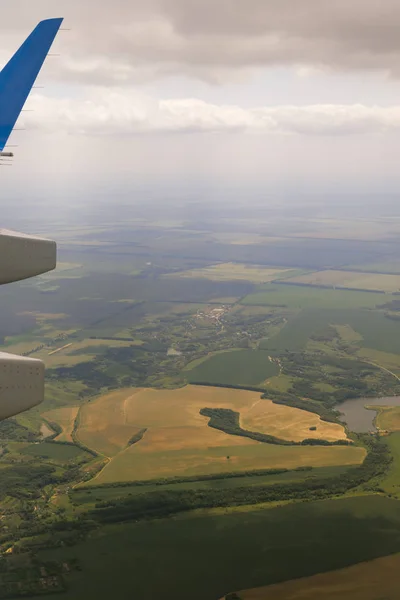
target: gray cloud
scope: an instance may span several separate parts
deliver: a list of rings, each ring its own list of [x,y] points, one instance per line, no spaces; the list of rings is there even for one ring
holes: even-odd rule
[[[2,9],[2,25],[10,34],[4,37],[9,49],[10,35],[13,40],[40,17],[64,15],[66,19],[65,25],[72,28],[72,32],[61,34],[57,44],[63,55],[57,66],[49,64],[48,73],[54,77],[100,84],[137,82],[172,74],[181,74],[217,82],[235,78],[238,71],[247,72],[254,68],[275,65],[304,65],[327,66],[334,69],[382,69],[397,77],[400,73],[400,39],[398,28],[400,21],[400,3],[396,0],[204,0],[115,0],[109,3],[87,0],[15,0]],[[0,47],[2,57],[5,51]]]

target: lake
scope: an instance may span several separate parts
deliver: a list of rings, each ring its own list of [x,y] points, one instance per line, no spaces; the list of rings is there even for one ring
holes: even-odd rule
[[[352,431],[361,433],[371,431],[376,431],[373,421],[376,415],[376,411],[366,409],[365,405],[384,406],[396,406],[400,405],[400,396],[395,396],[391,397],[369,398],[362,398],[347,400],[335,408],[342,414],[341,420],[345,422],[350,430]]]

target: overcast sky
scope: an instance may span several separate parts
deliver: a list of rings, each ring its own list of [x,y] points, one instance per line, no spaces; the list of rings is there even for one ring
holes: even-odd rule
[[[400,191],[400,0],[13,0],[2,5],[0,60],[3,65],[40,19],[63,16],[65,31],[60,32],[51,51],[59,56],[49,56],[36,84],[45,87],[34,90],[18,126],[26,129],[14,132],[10,144],[17,144],[14,168],[1,170],[3,189],[44,189],[54,191],[105,186],[129,189],[132,182],[147,178],[190,182],[196,180],[261,184],[267,189],[313,190]]]

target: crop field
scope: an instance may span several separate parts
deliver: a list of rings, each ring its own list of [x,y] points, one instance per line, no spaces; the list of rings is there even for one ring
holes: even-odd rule
[[[77,439],[90,448],[109,457],[113,456],[126,447],[129,441],[142,427],[131,425],[128,421],[128,417],[127,410],[132,397],[140,392],[140,389],[132,389],[127,392],[127,390],[119,390],[105,395],[96,400],[82,406],[78,416],[79,424],[77,431]]]
[[[386,492],[391,493],[399,497],[400,495],[400,432],[395,432],[388,436],[387,440],[391,453],[393,457],[393,461],[391,465],[388,473],[381,485]]]
[[[379,407],[379,411],[376,418],[376,425],[381,429],[389,432],[400,431],[400,407],[387,407]]]
[[[185,374],[189,382],[218,384],[249,385],[255,385],[260,384],[268,378],[276,375],[280,372],[278,366],[269,359],[268,353],[261,350],[234,350],[213,355],[200,363],[194,363],[193,369],[189,363]]]
[[[48,421],[57,423],[62,429],[62,433],[58,435],[55,439],[57,441],[63,441],[72,442],[72,433],[74,425],[75,420],[79,410],[79,406],[73,406],[71,407],[65,407],[52,410],[42,413],[42,416]]]
[[[151,479],[159,477],[190,476],[225,473],[235,471],[256,469],[285,468],[293,469],[302,466],[313,466],[317,467],[341,465],[351,465],[362,462],[365,455],[360,448],[343,447],[281,446],[257,443],[244,438],[229,436],[217,431],[212,440],[209,435],[197,435],[189,441],[187,436],[198,433],[187,429],[179,438],[173,430],[161,437],[154,435],[145,436],[142,442],[128,448],[116,456],[93,481],[93,484],[107,484],[126,481]],[[173,450],[174,443],[181,446],[178,450]]]
[[[267,509],[243,507],[239,510],[218,510],[153,521],[107,526],[86,541],[71,548],[54,548],[39,553],[40,557],[62,561],[73,556],[78,558],[83,570],[70,577],[70,587],[64,594],[65,600],[106,600],[111,596],[123,598],[131,596],[146,600],[162,597],[178,600],[208,600],[222,598],[230,592],[267,585],[338,569],[391,554],[400,552],[400,502],[377,495],[293,504]],[[157,564],[157,576],[148,577]],[[49,595],[50,600],[57,600],[57,595]]]
[[[399,583],[400,553],[362,563],[348,568],[271,586],[239,592],[238,596],[243,600],[295,600],[335,600],[339,599],[344,600],[398,600],[399,594]]]
[[[365,290],[374,290],[388,292],[398,292],[400,289],[400,275],[394,274],[385,274],[350,271],[326,270],[293,277],[288,280],[291,283],[300,283],[319,286],[336,287],[334,286]]]
[[[76,446],[53,443],[43,442],[38,444],[31,444],[20,450],[21,453],[27,455],[47,458],[46,457],[56,461],[66,461],[74,459],[88,453],[86,453]]]
[[[379,293],[325,288],[327,289],[308,286],[298,286],[287,284],[276,284],[271,283],[260,286],[255,292],[245,297],[241,302],[241,304],[253,306],[278,306],[292,309],[313,308],[318,308],[335,309],[340,308],[347,309],[374,308],[378,305],[387,300],[387,296]]]
[[[303,309],[302,311],[287,319],[286,323],[276,334],[271,336],[267,339],[262,340],[259,346],[261,350],[268,350],[276,352],[283,352],[287,350],[294,351],[303,350],[310,340],[311,336],[323,332],[330,325],[351,322],[355,311],[349,310],[317,309]]]
[[[390,255],[387,260],[383,260],[380,262],[374,262],[365,264],[349,265],[346,266],[346,270],[358,271],[359,272],[375,273],[386,274],[384,273],[393,274],[400,274],[400,259],[393,259]]]
[[[259,265],[246,265],[235,263],[222,263],[198,269],[176,272],[163,277],[198,278],[204,278],[215,281],[220,281],[237,280],[248,281],[254,283],[262,283],[271,281],[293,273],[297,273],[285,268],[270,268]]]
[[[238,411],[244,420],[244,424],[262,426],[265,432],[281,433],[284,438],[300,440],[309,437],[333,439],[344,439],[345,433],[341,426],[324,423],[314,414],[260,400],[260,393],[240,390],[195,386],[188,386],[175,390],[133,389],[120,390],[106,395],[83,406],[79,416],[78,439],[87,446],[111,458],[101,473],[93,480],[93,484],[167,477],[222,473],[245,470],[271,468],[295,468],[299,466],[326,466],[359,464],[366,454],[362,448],[350,447],[296,447],[265,444],[242,437],[229,435],[208,426],[208,418],[199,414],[202,408],[228,408]],[[147,429],[142,439],[133,445],[128,444],[129,440],[142,429]],[[317,426],[316,432],[308,431],[312,425]],[[300,426],[296,430],[296,417]]]
[[[343,340],[363,348],[359,355],[374,363],[374,357],[380,365],[385,356],[378,356],[382,352],[392,356],[386,356],[386,360],[393,366],[398,365],[399,357],[395,358],[396,354],[400,354],[400,322],[387,318],[383,312],[370,310],[334,309],[305,309],[296,315],[288,318],[287,322],[276,335],[261,341],[259,349],[281,352],[287,350],[296,351],[304,349],[312,336],[321,332],[329,325],[340,326],[337,330]],[[363,349],[372,349],[367,352]],[[337,292],[331,292],[332,296]],[[342,292],[351,294],[353,292]]]
[[[324,421],[316,414],[294,408],[276,404],[269,400],[260,400],[253,404],[246,410],[242,410],[240,422],[242,428],[263,433],[269,434],[282,439],[294,441],[300,441],[306,438],[316,438],[334,441],[347,438],[344,428],[340,425]],[[310,430],[310,427],[316,427],[316,430]]]
[[[133,482],[132,485],[115,486],[93,487],[83,488],[77,487],[70,494],[72,501],[81,504],[93,504],[99,501],[110,500],[150,492],[189,490],[229,489],[244,487],[248,488],[256,486],[263,486],[304,481],[311,478],[330,478],[344,473],[350,468],[346,466],[334,466],[332,467],[321,467],[310,470],[291,470],[281,473],[254,476],[250,475],[216,478],[205,480],[188,481],[165,483],[161,486],[150,481],[146,486],[142,482],[139,486]]]

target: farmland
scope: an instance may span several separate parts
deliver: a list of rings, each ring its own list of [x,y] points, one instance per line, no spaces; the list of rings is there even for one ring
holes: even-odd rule
[[[48,421],[57,423],[62,429],[62,433],[58,435],[55,439],[58,441],[63,441],[72,442],[72,433],[74,426],[75,420],[77,416],[79,410],[79,406],[74,406],[70,407],[65,407],[56,409],[46,412],[42,413],[43,418],[44,418]]]
[[[391,432],[400,430],[400,407],[380,407],[376,419],[376,425],[382,430],[389,431]]]
[[[279,374],[279,369],[275,363],[271,362],[267,352],[252,350],[240,350],[238,351],[226,352],[212,356],[198,365],[191,368],[189,363],[188,368],[187,378],[189,382],[204,383],[211,383],[234,384],[248,386],[260,384],[269,377]]]
[[[47,443],[45,442],[40,444],[27,446],[20,451],[24,454],[32,456],[46,457],[56,461],[66,461],[77,458],[78,456],[82,455],[82,450],[81,450],[75,446],[56,444],[57,443]]]
[[[396,432],[389,435],[387,439],[388,443],[393,459],[391,466],[385,478],[382,483],[382,486],[385,491],[399,497],[400,489],[400,433]]]
[[[288,276],[292,272],[287,269],[273,269],[260,265],[246,265],[234,263],[223,263],[199,269],[179,272],[168,275],[168,277],[199,278],[204,278],[215,281],[234,280],[238,280],[249,281],[253,283],[263,283]]]
[[[350,447],[290,447],[260,443],[247,438],[229,435],[208,426],[208,419],[200,415],[200,410],[206,407],[227,408],[240,412],[242,425],[251,429],[295,441],[313,437],[332,441],[346,438],[342,426],[321,421],[318,415],[293,408],[275,405],[267,400],[261,400],[259,393],[240,390],[195,386],[188,386],[177,390],[128,389],[111,393],[87,404],[80,411],[77,438],[86,446],[112,459],[92,483],[96,484],[164,477],[200,475],[252,469],[283,468],[294,468],[300,466],[317,466],[349,465],[361,462],[365,455],[363,449]],[[142,439],[133,445],[129,445],[129,440],[143,429],[147,430]],[[317,428],[310,432],[310,427]]]
[[[333,214],[315,216],[316,207],[303,215],[270,209],[264,198],[258,208],[230,204],[225,207],[198,198],[184,206],[163,196],[157,207],[142,189],[139,202],[116,200],[111,210],[97,198],[95,208],[77,206],[78,224],[63,214],[50,223],[43,222],[43,235],[58,235],[61,268],[51,275],[1,288],[0,334],[5,350],[43,359],[47,368],[46,397],[44,403],[0,426],[0,466],[2,482],[0,553],[15,547],[15,555],[77,557],[82,569],[66,574],[66,598],[121,597],[221,598],[230,591],[249,589],[328,571],[399,551],[399,433],[377,436],[347,432],[337,419],[341,402],[400,394],[400,328],[398,220]],[[387,430],[397,429],[398,412],[391,409],[378,415]],[[148,569],[158,563],[157,575],[149,580]],[[256,387],[259,392],[219,386]],[[339,286],[377,290],[345,290]],[[22,227],[20,209],[15,220]]]
[[[248,590],[240,591],[239,596],[242,600],[266,600],[270,598],[277,600],[304,600],[305,596],[309,600],[318,600],[322,597],[326,600],[335,600],[339,597],[343,600],[376,600],[380,598],[387,600],[397,600],[399,583],[398,574],[400,566],[400,554],[380,558],[343,569],[281,584]]]
[[[71,579],[65,599],[84,600],[104,600],[111,595],[135,594],[144,600],[149,600],[161,595],[178,600],[183,600],[189,597],[195,600],[221,598],[229,592],[265,585],[345,567],[360,561],[366,561],[400,551],[400,503],[377,495],[257,509],[248,507],[182,516],[177,518],[107,526],[87,541],[72,548],[61,548],[41,553],[42,558],[50,557],[54,560],[62,560],[73,553],[79,560],[83,570]],[[156,577],[148,577],[154,563],[158,565]],[[206,565],[217,565],[204,576]],[[221,559],[228,555],[230,560]],[[89,579],[90,586],[85,585]]]
[[[305,308],[321,308],[332,309],[341,308],[345,309],[374,308],[386,300],[385,296],[377,292],[351,291],[338,289],[320,288],[309,286],[296,286],[290,285],[287,281],[286,285],[270,283],[261,286],[240,301],[246,306],[265,306],[289,308],[295,310]]]
[[[371,273],[352,271],[344,271],[326,270],[288,278],[289,283],[305,284],[326,287],[340,287],[364,290],[373,290],[387,292],[398,292],[400,289],[400,275],[394,274],[387,274]]]

